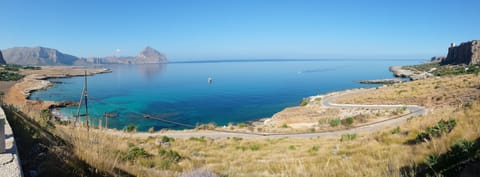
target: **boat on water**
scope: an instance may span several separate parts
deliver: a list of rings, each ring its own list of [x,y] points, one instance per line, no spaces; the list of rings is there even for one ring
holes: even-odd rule
[[[211,77],[208,77],[208,83],[211,84],[212,84],[213,80]]]

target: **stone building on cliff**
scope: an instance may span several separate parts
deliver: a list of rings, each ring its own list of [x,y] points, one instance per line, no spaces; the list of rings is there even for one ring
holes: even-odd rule
[[[480,64],[480,40],[472,40],[474,41],[464,42],[457,46],[453,43],[451,45],[449,49],[448,50],[448,54],[446,58],[441,61],[441,64],[462,64],[471,65]]]

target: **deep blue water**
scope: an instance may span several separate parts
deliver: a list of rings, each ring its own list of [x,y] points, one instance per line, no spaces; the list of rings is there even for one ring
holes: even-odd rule
[[[269,60],[182,62],[163,64],[135,65],[108,65],[114,72],[88,77],[89,111],[94,123],[98,123],[97,119],[102,117],[103,112],[114,112],[120,115],[116,118],[109,119],[109,127],[121,129],[131,123],[136,124],[141,132],[153,127],[157,130],[164,128],[175,129],[181,129],[186,127],[164,123],[157,120],[142,118],[145,114],[187,124],[207,123],[213,122],[219,125],[225,125],[230,122],[235,123],[269,117],[287,107],[298,105],[301,99],[312,95],[351,88],[366,87],[373,87],[377,85],[363,85],[353,81],[358,80],[392,78],[392,74],[388,71],[388,67],[394,65],[410,65],[419,63],[423,60],[359,60],[351,59],[335,60]],[[51,100],[56,101],[66,100],[79,101],[83,83],[83,77],[51,79],[60,83],[46,90],[34,92],[29,99]],[[61,112],[70,117],[76,113],[76,107],[62,108]],[[206,81],[210,76],[213,80],[212,85]]]

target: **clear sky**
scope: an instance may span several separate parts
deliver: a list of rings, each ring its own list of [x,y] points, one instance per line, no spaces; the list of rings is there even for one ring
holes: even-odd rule
[[[445,55],[450,42],[458,42],[480,39],[480,0],[351,0],[313,1],[297,0],[288,1],[280,0],[153,0],[137,0],[133,1],[109,0],[2,0],[0,4],[0,49],[18,46],[43,46],[58,49],[63,52],[83,57],[116,55],[116,49],[120,49],[119,55],[135,55],[146,46],[150,46],[167,55],[170,60],[231,59],[267,59],[359,58],[428,58],[435,55]]]

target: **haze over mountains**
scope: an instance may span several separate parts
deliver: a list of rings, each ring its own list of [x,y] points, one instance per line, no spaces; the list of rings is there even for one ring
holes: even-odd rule
[[[118,56],[99,57],[83,58],[63,53],[55,49],[43,47],[16,47],[2,50],[3,58],[7,64],[32,65],[40,66],[51,65],[77,65],[100,64],[141,64],[162,63],[167,62],[167,58],[162,54],[156,50],[150,47],[145,48],[136,56],[130,56],[116,57]],[[2,61],[0,57],[0,64]]]

